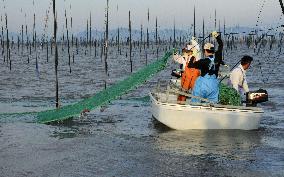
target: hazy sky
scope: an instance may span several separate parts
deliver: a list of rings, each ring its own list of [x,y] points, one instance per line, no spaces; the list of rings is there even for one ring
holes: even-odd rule
[[[225,18],[227,26],[232,26],[237,25],[255,27],[257,18],[264,0],[110,0],[110,28],[127,27],[128,23],[128,11],[131,11],[133,27],[139,29],[142,22],[147,27],[147,9],[150,8],[150,21],[149,28],[154,29],[156,15],[158,19],[159,28],[172,28],[175,19],[177,28],[188,28],[193,22],[193,7],[196,6],[197,26],[201,27],[203,18],[206,20],[204,25],[214,27],[214,10],[217,9],[217,21],[221,21],[222,27]],[[33,20],[33,14],[36,13],[37,30],[43,31],[45,22],[44,21],[46,12],[51,6],[52,0],[5,0],[1,0],[0,5],[0,12],[3,17],[6,12],[8,15],[8,23],[10,31],[19,31],[21,25],[27,23],[31,27]],[[59,27],[63,27],[64,11],[66,8],[69,18],[72,14],[74,24],[73,31],[75,32],[84,30],[86,27],[86,20],[89,16],[90,12],[92,13],[92,20],[93,28],[103,29],[104,23],[104,15],[106,4],[106,0],[56,0],[59,23]],[[279,23],[284,23],[284,19],[280,19],[281,15],[281,10],[278,0],[266,0],[265,4],[260,16],[260,21],[259,25],[276,25]],[[52,22],[52,15],[48,21]],[[52,23],[47,23],[50,28]],[[5,23],[1,21],[1,26]],[[6,7],[4,10],[4,4]],[[25,19],[25,14],[27,15]]]

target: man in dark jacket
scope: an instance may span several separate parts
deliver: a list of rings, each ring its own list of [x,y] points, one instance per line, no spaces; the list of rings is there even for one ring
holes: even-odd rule
[[[219,83],[218,79],[217,79],[220,66],[223,62],[222,58],[223,44],[221,37],[222,36],[215,31],[210,34],[215,38],[216,38],[218,44],[218,48],[216,52],[215,49],[214,45],[210,43],[206,43],[204,46],[204,52],[205,58],[198,61],[190,64],[193,68],[194,67],[201,70],[201,76],[196,80],[194,88],[192,93],[194,97],[195,96],[207,99],[212,102],[214,103],[218,103],[219,91]],[[201,102],[201,100],[197,98],[194,98],[190,101],[195,102]]]

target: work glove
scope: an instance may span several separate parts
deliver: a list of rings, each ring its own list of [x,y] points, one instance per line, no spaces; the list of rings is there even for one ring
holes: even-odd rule
[[[211,33],[212,37],[217,38],[219,35],[217,31],[214,31]]]
[[[192,36],[191,43],[194,47],[194,48],[198,48],[199,50],[199,46],[197,40],[193,37]]]

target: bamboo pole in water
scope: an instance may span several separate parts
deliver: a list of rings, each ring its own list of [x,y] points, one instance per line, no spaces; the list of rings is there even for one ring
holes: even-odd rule
[[[73,26],[73,18],[71,15],[70,20],[70,24],[72,36],[71,39],[72,53],[72,61],[74,64],[75,60],[74,47],[74,41]],[[72,13],[71,3],[70,5],[70,10]]]
[[[34,51],[36,52],[37,51],[37,47],[36,43],[37,39],[37,34],[35,29],[34,34]]]
[[[90,23],[89,21],[90,25],[90,28],[89,32],[90,30],[89,35],[89,40],[90,54],[91,54],[92,40],[92,24],[91,19],[92,21],[91,11],[90,13]]]
[[[29,55],[33,54],[32,53],[32,45],[30,41],[29,43]]]
[[[100,54],[101,62],[103,62],[104,50],[105,43],[104,45],[104,42],[106,41],[101,41],[102,40],[99,41],[100,45]],[[104,33],[104,40],[105,40],[105,31]]]
[[[155,44],[158,45],[158,20],[156,16],[155,25]]]
[[[120,48],[120,30],[118,26],[117,33],[117,48],[120,55],[121,55]]]
[[[2,54],[4,61],[5,64],[5,48],[4,39],[5,41],[4,36],[4,28],[2,25],[1,29],[2,27]]]
[[[214,30],[218,29],[217,28],[217,12],[215,8],[214,15],[214,25],[215,29]]]
[[[214,31],[218,30],[217,29],[217,12],[215,8],[214,15]],[[213,46],[216,46],[216,42],[215,39],[213,44],[215,45]]]
[[[147,67],[148,61],[148,54],[146,50],[145,53],[145,58],[146,62],[145,63]]]
[[[59,108],[59,99],[58,86],[59,88],[58,79],[58,55],[57,38],[57,22],[56,7],[55,0],[53,0],[53,7],[54,23],[54,37],[55,53],[55,76],[56,81],[55,85],[56,89],[56,108]]]
[[[24,25],[22,25],[21,28],[21,51],[22,49],[21,54],[23,54],[24,38]]]
[[[155,37],[156,51],[156,59],[158,59],[158,50],[159,52],[158,43],[158,20],[156,16],[155,27],[156,25],[155,30]]]
[[[176,47],[176,33],[175,20],[174,21],[174,34],[173,39],[174,37],[173,42],[173,47]]]
[[[47,53],[47,59],[46,57],[47,60],[47,64],[49,61],[49,42],[47,38],[46,40],[46,53],[47,51],[46,55]]]
[[[4,53],[3,52],[4,48],[3,50],[4,42],[3,44],[4,39],[2,38],[4,38],[3,31],[3,26],[1,26],[2,31],[1,36],[1,41],[2,53],[2,57]],[[1,25],[2,23],[2,16],[1,14],[1,20],[0,18],[1,21]]]
[[[0,33],[1,40],[0,38],[0,42],[1,48],[3,44],[2,43],[2,39],[3,37]],[[2,14],[0,17],[0,24],[2,24]],[[2,26],[1,27],[2,29]]]
[[[193,27],[194,29],[193,36],[196,37],[196,16],[195,5],[194,7],[194,22]]]
[[[9,56],[10,43],[9,38],[8,20],[7,14],[5,14],[6,28],[6,41],[7,49],[6,47],[7,52],[7,56],[6,54],[7,60],[7,65],[10,59]]]
[[[10,72],[12,68],[11,64],[12,66],[12,62],[10,56],[11,56],[11,52],[10,47],[8,51],[10,52],[8,52],[9,58],[8,56],[9,60],[9,66]]]
[[[87,20],[87,27],[86,40],[86,44],[85,42],[87,48],[88,45],[88,41],[89,35],[89,20]]]
[[[71,41],[72,51],[74,48],[73,49],[74,45],[74,41],[73,26],[73,20],[72,13],[70,15],[70,22],[71,34],[72,32],[71,37]],[[72,11],[72,7],[70,3],[69,9],[71,13]]]
[[[37,34],[35,29],[35,39],[34,37],[35,41],[35,46],[36,60],[36,70],[38,73],[38,62],[37,49],[37,42],[36,44],[37,38]]]
[[[132,60],[132,36],[131,21],[131,13],[129,10],[129,55],[130,59],[131,73],[133,72],[133,68],[132,63],[133,65]]]
[[[33,41],[32,46],[35,47],[35,15],[34,13],[34,17],[33,20],[34,18],[33,29]]]
[[[109,23],[108,19],[109,21],[108,17],[109,19],[109,0],[107,0],[107,4],[106,15],[106,24],[105,39],[105,59],[104,57],[105,61],[105,72],[106,76],[105,83],[105,90],[107,86],[108,68],[107,58],[108,56],[108,40],[109,26],[108,21]]]
[[[68,58],[69,72],[71,73],[72,72],[71,65],[71,59],[70,48],[69,35],[68,24],[68,20],[66,11],[65,9],[65,13],[66,27],[66,34],[67,40],[66,38],[67,42],[67,46],[68,54]]]
[[[140,54],[142,50],[143,36],[143,26],[141,23],[140,37],[140,47],[139,45],[140,49]]]
[[[204,42],[205,36],[205,24],[204,19],[203,17],[202,30],[202,49],[204,47],[205,41]],[[204,50],[202,50],[202,58],[204,58]]]
[[[27,54],[29,50],[29,40],[28,31],[28,27],[26,23],[26,29],[25,27],[26,31],[26,44]],[[28,65],[29,63],[29,54],[28,56]]]
[[[95,58],[97,55],[97,39],[94,40],[95,53]]]
[[[79,52],[78,45],[79,45],[78,42],[78,38],[76,36],[75,40],[76,52],[77,56]]]
[[[148,23],[147,30],[147,48],[149,48],[149,28],[148,30],[149,25],[150,15],[149,9],[148,7],[147,18]]]

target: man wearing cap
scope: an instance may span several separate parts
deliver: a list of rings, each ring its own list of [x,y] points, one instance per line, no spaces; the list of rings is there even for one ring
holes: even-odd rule
[[[193,89],[196,79],[200,76],[200,72],[199,70],[194,68],[195,67],[191,67],[190,63],[194,63],[195,61],[199,59],[199,46],[197,42],[193,39],[191,41],[192,45],[187,45],[187,47],[188,48],[184,49],[186,55],[183,56],[183,57],[176,55],[174,55],[173,59],[179,63],[183,64],[183,71],[181,81],[181,86],[184,91],[189,91],[187,90]],[[186,96],[180,95],[178,97],[178,101],[186,101]]]
[[[192,56],[194,56],[196,61],[198,61],[200,58],[200,49],[199,45],[195,39],[196,38],[192,37],[191,44],[192,45],[187,45],[187,47],[182,49],[182,55],[179,55],[175,53],[173,56],[173,60],[177,62],[178,63],[182,64],[182,68],[181,69],[185,70],[185,68],[187,64],[190,60]]]
[[[194,63],[191,63],[192,66],[198,69],[200,69],[201,73],[201,76],[196,80],[192,95],[194,96],[207,99],[212,102],[214,103],[218,103],[219,91],[219,83],[218,78],[217,80],[220,65],[224,63],[222,59],[223,43],[220,35],[215,31],[210,34],[215,38],[216,38],[218,44],[218,48],[216,52],[215,53],[215,48],[213,44],[207,42],[204,46],[204,52],[205,58],[198,61]],[[192,98],[191,102],[201,102],[201,100],[197,98]]]
[[[241,64],[231,72],[230,76],[230,80],[231,84],[232,85],[234,89],[236,89],[239,93],[243,91],[246,93],[249,92],[249,89],[246,78],[246,72],[250,66],[252,61],[253,61],[253,58],[250,56],[244,55],[241,60]]]

